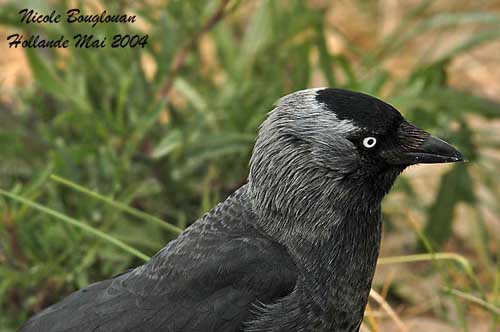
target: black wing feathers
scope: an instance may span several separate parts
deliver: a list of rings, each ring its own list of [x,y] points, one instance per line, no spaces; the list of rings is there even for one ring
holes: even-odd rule
[[[32,318],[20,331],[25,332],[128,332],[181,331],[198,332],[222,331],[226,332],[241,331],[244,322],[248,320],[255,303],[271,303],[290,293],[295,285],[296,275],[295,266],[284,248],[263,237],[251,227],[253,216],[243,206],[239,195],[235,194],[194,224],[177,239],[171,242],[146,264],[114,278],[93,284],[71,295]]]

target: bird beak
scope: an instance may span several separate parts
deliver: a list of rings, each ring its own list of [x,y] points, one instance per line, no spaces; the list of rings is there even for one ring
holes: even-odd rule
[[[424,163],[428,164],[433,163],[445,163],[467,161],[463,154],[454,147],[441,139],[433,136],[422,130],[410,124],[406,124],[399,129],[406,133],[399,136],[403,138],[404,149],[386,156],[386,161],[391,164],[396,165],[402,165],[407,166],[415,164]]]
[[[411,164],[426,163],[439,163],[460,162],[466,160],[463,154],[453,146],[439,138],[433,136],[429,136],[418,149],[404,154],[405,159]]]
[[[402,153],[397,159],[400,159],[396,162],[399,164],[409,165],[423,163],[444,163],[465,161],[465,158],[463,154],[451,145],[437,137],[428,136],[418,148]]]

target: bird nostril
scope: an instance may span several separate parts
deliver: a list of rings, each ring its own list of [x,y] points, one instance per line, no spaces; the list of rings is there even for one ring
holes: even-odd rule
[[[406,121],[403,121],[398,128],[397,132],[397,136],[403,150],[407,151],[419,148],[431,135],[427,132]]]

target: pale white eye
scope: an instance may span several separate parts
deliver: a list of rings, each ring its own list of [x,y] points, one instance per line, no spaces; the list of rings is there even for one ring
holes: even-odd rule
[[[374,137],[367,137],[363,139],[363,146],[367,148],[372,148],[376,145],[377,141],[378,140]]]

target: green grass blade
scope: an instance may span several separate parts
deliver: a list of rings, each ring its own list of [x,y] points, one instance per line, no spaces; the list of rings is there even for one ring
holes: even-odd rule
[[[67,223],[71,225],[79,228],[117,247],[145,261],[150,260],[148,256],[136,249],[111,236],[80,221],[71,217],[65,215],[59,212],[49,208],[43,206],[35,202],[18,195],[9,192],[2,189],[0,189],[0,194],[20,203],[25,204],[37,210],[47,214]]]
[[[85,194],[89,196],[102,201],[122,211],[132,215],[140,219],[154,223],[158,225],[175,234],[179,234],[183,231],[182,229],[170,224],[165,221],[161,219],[146,213],[104,196],[94,191],[90,190],[71,181],[61,177],[53,174],[49,177],[53,180],[61,184],[69,187],[75,190]]]
[[[468,301],[476,304],[484,308],[498,316],[500,316],[500,308],[497,307],[490,303],[489,303],[482,299],[470,294],[454,289],[450,289],[448,290],[449,294],[450,294]]]
[[[472,269],[470,264],[468,260],[464,257],[458,254],[454,253],[431,253],[427,254],[420,254],[400,256],[388,257],[383,257],[378,260],[378,264],[382,265],[389,264],[395,264],[416,262],[423,261],[446,260],[451,260],[455,261],[460,264],[467,273],[472,273]]]

